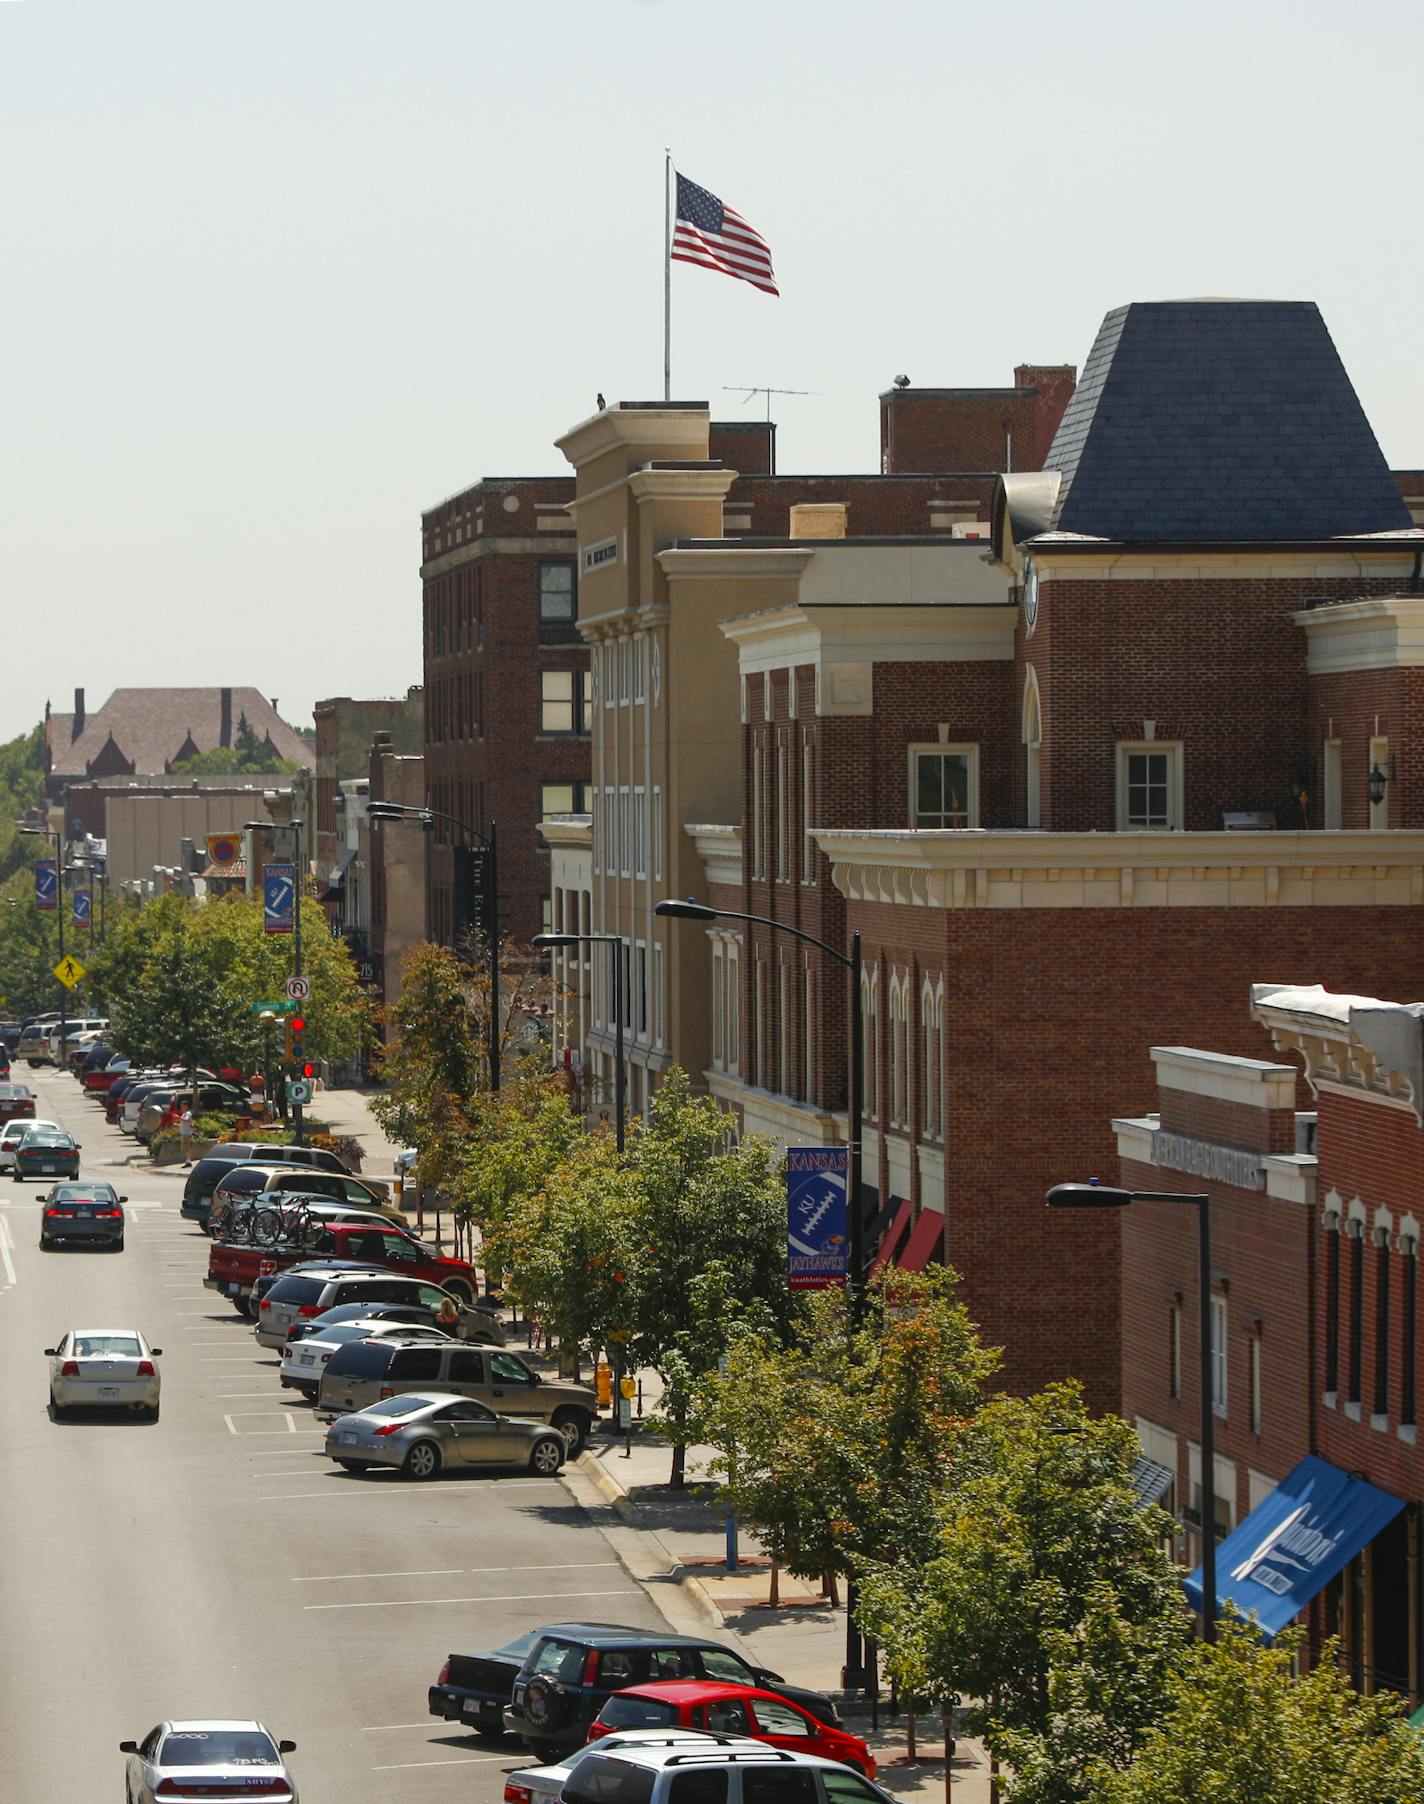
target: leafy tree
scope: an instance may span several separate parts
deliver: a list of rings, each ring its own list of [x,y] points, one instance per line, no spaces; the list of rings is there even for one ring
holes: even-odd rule
[[[401,997],[385,1018],[393,1035],[380,1064],[386,1092],[372,1099],[372,1109],[388,1135],[400,1143],[419,1148],[424,1162],[433,1151],[434,1136],[464,1127],[466,1107],[479,1082],[481,1050],[466,988],[466,972],[458,959],[445,948],[426,943],[416,946],[403,962]],[[425,1165],[425,1176],[436,1183],[452,1175],[459,1154],[451,1152]]]
[[[1393,1693],[1362,1697],[1339,1670],[1335,1645],[1327,1645],[1318,1664],[1301,1679],[1290,1668],[1302,1638],[1291,1630],[1268,1647],[1250,1627],[1229,1620],[1220,1623],[1216,1647],[1193,1642],[1167,1677],[1165,1714],[1141,1740],[1126,1771],[1102,1762],[1090,1770],[1092,1804],[1365,1804],[1420,1804],[1424,1799],[1424,1743],[1404,1722],[1402,1702]]]
[[[190,1072],[204,1066],[215,1068],[230,1058],[228,1013],[188,909],[168,910],[148,940],[133,986],[118,993],[113,1003],[112,1030],[117,1041],[130,1056],[148,1065],[178,1065]]]
[[[276,754],[254,736],[251,751],[240,746],[207,748],[171,765],[170,775],[290,774],[303,768],[297,761],[284,758]]]
[[[1163,1548],[1171,1521],[1159,1511],[1142,1508],[1129,1476],[1139,1449],[1131,1426],[1117,1419],[1090,1420],[1077,1385],[1064,1384],[1027,1399],[996,1397],[946,1437],[947,1478],[934,1512],[938,1543],[933,1559],[907,1570],[866,1556],[861,1562],[861,1621],[885,1649],[886,1664],[907,1687],[942,1702],[956,1694],[980,1699],[969,1718],[995,1753],[1015,1766],[1015,1804],[1065,1804],[1092,1796],[1087,1773],[1094,1756],[1122,1766],[1165,1709],[1166,1688],[1189,1632],[1177,1572]]]

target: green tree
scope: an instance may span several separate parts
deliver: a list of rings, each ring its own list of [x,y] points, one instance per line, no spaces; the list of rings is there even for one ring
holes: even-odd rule
[[[245,750],[240,746],[207,748],[171,765],[169,772],[174,775],[289,774],[303,768],[297,761],[281,757],[254,740],[252,750]]]
[[[480,1078],[481,1050],[467,992],[465,969],[452,952],[429,943],[416,946],[403,962],[401,996],[385,1017],[392,1036],[380,1064],[386,1091],[372,1100],[372,1110],[390,1138],[421,1150],[424,1179],[438,1184],[454,1178],[459,1162],[459,1137],[466,1124],[466,1110]],[[437,1150],[434,1139],[454,1135],[454,1144]]]
[[[1267,1647],[1249,1626],[1221,1622],[1216,1647],[1193,1643],[1168,1676],[1165,1713],[1141,1742],[1125,1771],[1104,1762],[1091,1770],[1089,1796],[1095,1804],[1286,1804],[1424,1804],[1424,1742],[1405,1723],[1400,1699],[1389,1692],[1366,1698],[1353,1689],[1339,1669],[1335,1645],[1326,1646],[1319,1663],[1301,1679],[1292,1674],[1292,1663],[1302,1639],[1294,1630]]]
[[[200,1067],[215,1068],[230,1058],[230,1019],[221,990],[212,980],[212,970],[189,909],[168,909],[146,938],[145,953],[133,984],[115,996],[110,1026],[115,1040],[133,1058],[148,1065],[178,1065],[191,1073]]]
[[[969,1718],[994,1752],[1017,1768],[1010,1796],[1019,1804],[1066,1804],[1092,1796],[1086,1770],[1095,1756],[1123,1765],[1165,1709],[1166,1686],[1189,1633],[1178,1574],[1164,1550],[1171,1519],[1141,1505],[1130,1478],[1139,1448],[1131,1426],[1115,1418],[1089,1419],[1078,1386],[1065,1383],[1030,1398],[996,1397],[946,1437],[947,1478],[933,1514],[938,1543],[932,1559],[906,1570],[866,1556],[861,1563],[861,1621],[885,1650],[886,1666],[910,1688],[941,1702],[956,1694],[979,1700]],[[1062,1706],[1064,1668],[1078,1671],[1071,1724]]]

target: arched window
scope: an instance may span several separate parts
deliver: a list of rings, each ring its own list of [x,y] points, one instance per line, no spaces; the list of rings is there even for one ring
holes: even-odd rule
[[[943,983],[933,986],[927,978],[921,990],[921,1014],[922,1018],[924,1102],[922,1121],[923,1138],[939,1140],[943,1132]]]
[[[889,993],[890,1068],[889,1124],[896,1127],[904,1127],[908,1121],[907,1047],[908,985],[898,974],[891,978]]]
[[[862,1037],[863,1113],[867,1118],[878,1119],[879,1086],[878,1081],[878,971],[870,971],[862,973]]]
[[[1025,825],[1031,828],[1040,827],[1041,821],[1040,778],[1041,744],[1041,710],[1037,677],[1033,665],[1026,666],[1022,716],[1022,735],[1025,748]]]

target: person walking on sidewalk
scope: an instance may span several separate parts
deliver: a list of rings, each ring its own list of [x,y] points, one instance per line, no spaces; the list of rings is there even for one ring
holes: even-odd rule
[[[192,1148],[195,1131],[195,1123],[191,1107],[184,1109],[179,1122],[179,1134],[183,1155],[183,1165],[192,1165]]]

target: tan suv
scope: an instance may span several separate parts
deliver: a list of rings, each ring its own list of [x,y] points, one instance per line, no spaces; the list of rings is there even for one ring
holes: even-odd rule
[[[382,1398],[413,1391],[446,1392],[476,1399],[500,1415],[547,1422],[562,1432],[572,1457],[582,1450],[598,1408],[595,1390],[583,1384],[542,1378],[513,1353],[491,1349],[386,1339],[354,1342],[337,1349],[323,1371],[317,1405],[318,1418],[328,1421],[363,1409]]]
[[[234,1165],[219,1181],[212,1195],[207,1231],[215,1239],[220,1239],[223,1221],[230,1207],[261,1197],[264,1193],[282,1191],[287,1193],[284,1203],[300,1197],[321,1198],[363,1210],[405,1227],[407,1219],[401,1209],[387,1201],[385,1187],[344,1174],[255,1160]]]

